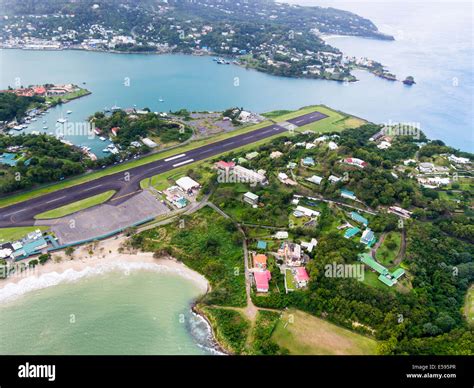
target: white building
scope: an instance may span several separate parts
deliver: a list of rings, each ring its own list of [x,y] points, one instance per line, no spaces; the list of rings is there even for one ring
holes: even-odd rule
[[[185,177],[180,178],[176,181],[176,185],[186,192],[189,192],[200,187],[200,184],[189,177],[185,176]]]
[[[307,181],[320,185],[323,179],[324,178],[316,175],[314,175],[308,178],[306,178]]]
[[[248,192],[243,195],[243,201],[247,203],[253,205],[253,206],[258,204],[259,196],[251,192]]]
[[[310,217],[318,217],[320,214],[320,212],[298,205],[296,208],[296,211],[299,212],[303,213],[305,216]]]

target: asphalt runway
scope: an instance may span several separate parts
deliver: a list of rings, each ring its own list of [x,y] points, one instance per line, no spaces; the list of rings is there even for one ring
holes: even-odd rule
[[[118,173],[114,173],[94,180],[63,189],[34,198],[0,209],[0,227],[30,226],[35,224],[34,215],[50,210],[114,189],[116,193],[107,203],[112,205],[121,203],[136,193],[140,192],[140,181],[158,174],[198,161],[205,159],[224,152],[232,150],[287,131],[288,130],[276,123],[262,128],[203,146],[186,152],[176,154],[167,158],[129,169]],[[319,112],[312,112],[287,121],[297,126],[302,126],[322,119],[328,116]]]

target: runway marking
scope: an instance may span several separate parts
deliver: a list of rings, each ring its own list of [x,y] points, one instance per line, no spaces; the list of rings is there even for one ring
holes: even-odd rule
[[[9,217],[7,216],[13,215],[18,213],[23,212],[29,209],[22,209],[11,213],[6,214],[4,217]]]
[[[99,187],[104,186],[101,184],[99,185],[97,185],[93,187],[83,190],[83,192],[92,190]]]
[[[230,145],[236,143],[233,141],[231,142],[226,143],[223,145],[227,145],[225,146]]]
[[[183,165],[194,161],[194,159],[190,159],[179,163],[174,164],[173,167],[177,167]]]
[[[159,165],[161,166],[157,166],[149,169],[149,170],[153,170],[158,169],[163,167],[163,165]]]
[[[179,155],[177,155],[163,160],[166,162],[180,158],[186,156],[186,154],[184,153]]]
[[[47,204],[50,203],[55,202],[64,198],[66,198],[66,196],[63,196],[46,202]]]
[[[244,138],[242,139],[245,140],[246,140],[254,138],[254,136],[248,136]]]

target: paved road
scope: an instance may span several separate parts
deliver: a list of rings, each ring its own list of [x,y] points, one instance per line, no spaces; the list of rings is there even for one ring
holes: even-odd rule
[[[26,226],[34,225],[34,215],[60,207],[79,200],[111,190],[115,190],[116,194],[110,199],[109,204],[118,204],[140,191],[140,181],[149,177],[231,150],[287,131],[284,127],[277,124],[273,124],[259,129],[200,147],[183,153],[179,153],[162,160],[156,161],[124,171],[105,176],[88,182],[63,189],[32,199],[0,209],[0,227]],[[300,126],[323,119],[327,116],[318,112],[314,112],[289,120],[295,125]]]

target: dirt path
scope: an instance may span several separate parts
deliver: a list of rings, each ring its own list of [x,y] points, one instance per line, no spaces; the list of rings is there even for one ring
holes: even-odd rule
[[[406,229],[402,229],[401,238],[401,242],[399,251],[396,256],[394,260],[395,265],[399,265],[405,256],[406,250]]]

